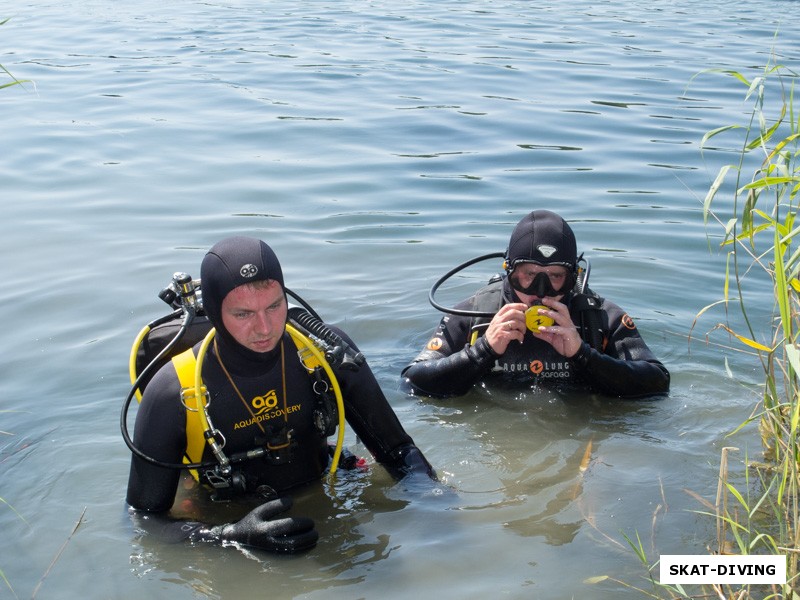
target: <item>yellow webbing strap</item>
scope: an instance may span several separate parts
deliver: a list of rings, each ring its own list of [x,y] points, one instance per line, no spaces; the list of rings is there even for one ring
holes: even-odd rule
[[[186,408],[186,428],[187,446],[183,460],[184,463],[197,463],[201,462],[206,443],[204,435],[204,430],[199,411],[203,409],[198,406],[194,387],[196,358],[191,348],[172,358],[172,362],[177,374],[181,387],[182,400]],[[193,476],[198,480],[198,473],[194,470],[190,470]]]
[[[132,386],[138,377],[136,366],[138,350],[144,338],[151,329],[149,325],[146,325],[138,334],[133,343],[129,357],[129,374]],[[141,390],[137,389],[135,394],[137,401],[141,401]]]
[[[287,322],[286,329],[298,348],[301,360],[309,371],[318,366],[322,366],[330,381],[336,399],[338,412],[338,427],[337,440],[329,471],[331,475],[336,474],[344,442],[345,414],[342,393],[335,374],[324,356],[308,337],[292,325]]]
[[[171,359],[179,379],[183,401],[187,409],[186,423],[187,446],[183,463],[201,462],[206,443],[204,432],[205,426],[201,407],[198,406],[195,392],[198,384],[197,361],[191,348]],[[339,422],[336,447],[330,468],[331,474],[336,471],[341,454],[344,438],[344,409],[341,392],[335,375],[322,354],[307,337],[287,323],[287,329],[298,349],[302,354],[301,359],[305,367],[310,371],[317,366],[322,366],[331,382],[337,402]],[[198,472],[191,470],[192,475],[198,480]]]

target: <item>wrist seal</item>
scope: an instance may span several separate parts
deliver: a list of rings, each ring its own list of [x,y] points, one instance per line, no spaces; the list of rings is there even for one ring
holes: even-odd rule
[[[584,341],[583,341],[578,351],[570,359],[577,368],[581,370],[585,370],[588,369],[591,350],[590,346]]]

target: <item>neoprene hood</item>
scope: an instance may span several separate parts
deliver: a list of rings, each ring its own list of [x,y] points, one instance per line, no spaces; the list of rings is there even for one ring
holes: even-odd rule
[[[264,242],[255,238],[245,237],[229,237],[214,245],[205,256],[201,265],[201,283],[203,306],[210,321],[218,330],[223,329],[221,313],[223,300],[230,291],[241,285],[261,280],[275,280],[284,288],[284,283],[281,265],[274,251]]]
[[[541,265],[559,265],[567,267],[570,271],[574,271],[578,260],[576,238],[571,228],[562,217],[548,210],[535,210],[520,220],[513,230],[506,255],[506,268],[510,273],[519,262],[531,262]]]

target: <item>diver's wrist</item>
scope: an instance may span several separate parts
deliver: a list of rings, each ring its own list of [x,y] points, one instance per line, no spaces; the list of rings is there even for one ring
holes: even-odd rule
[[[590,354],[591,350],[590,346],[583,340],[578,350],[570,359],[572,362],[578,369],[583,370],[587,369],[589,365]]]
[[[484,356],[488,358],[493,359],[497,358],[501,355],[493,349],[488,341],[485,336],[481,336],[476,343],[475,346],[476,351],[480,353]]]

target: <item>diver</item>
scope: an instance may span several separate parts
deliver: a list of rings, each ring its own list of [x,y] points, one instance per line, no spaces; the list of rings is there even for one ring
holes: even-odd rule
[[[582,388],[606,395],[631,398],[668,393],[670,381],[669,372],[647,346],[629,315],[614,303],[595,294],[587,285],[590,268],[583,256],[578,256],[575,234],[564,219],[551,211],[535,210],[520,220],[513,230],[506,252],[480,257],[456,268],[439,280],[430,291],[430,302],[446,313],[423,350],[402,372],[405,381],[415,393],[437,397],[464,395],[477,383],[497,377],[515,384]],[[434,300],[434,292],[448,277],[476,261],[504,256],[504,271],[468,299],[451,308],[442,307]]]
[[[344,418],[371,454],[397,481],[411,475],[435,482],[438,475],[400,423],[370,369],[350,338],[337,328],[318,322],[303,330],[292,326],[281,266],[273,250],[261,240],[245,237],[228,237],[209,249],[201,264],[200,298],[210,331],[196,344],[162,365],[143,388],[132,439],[125,437],[133,451],[126,498],[136,519],[158,523],[146,531],[158,531],[163,539],[237,543],[275,552],[292,553],[314,548],[319,538],[313,521],[307,517],[279,516],[291,507],[290,491],[321,478],[336,455],[327,441],[339,422],[339,451]],[[266,500],[239,521],[217,525],[181,520],[170,516],[180,479],[189,469],[217,500],[250,494]],[[301,343],[318,337],[338,340],[349,356],[345,361],[340,352],[335,373],[322,352]]]

